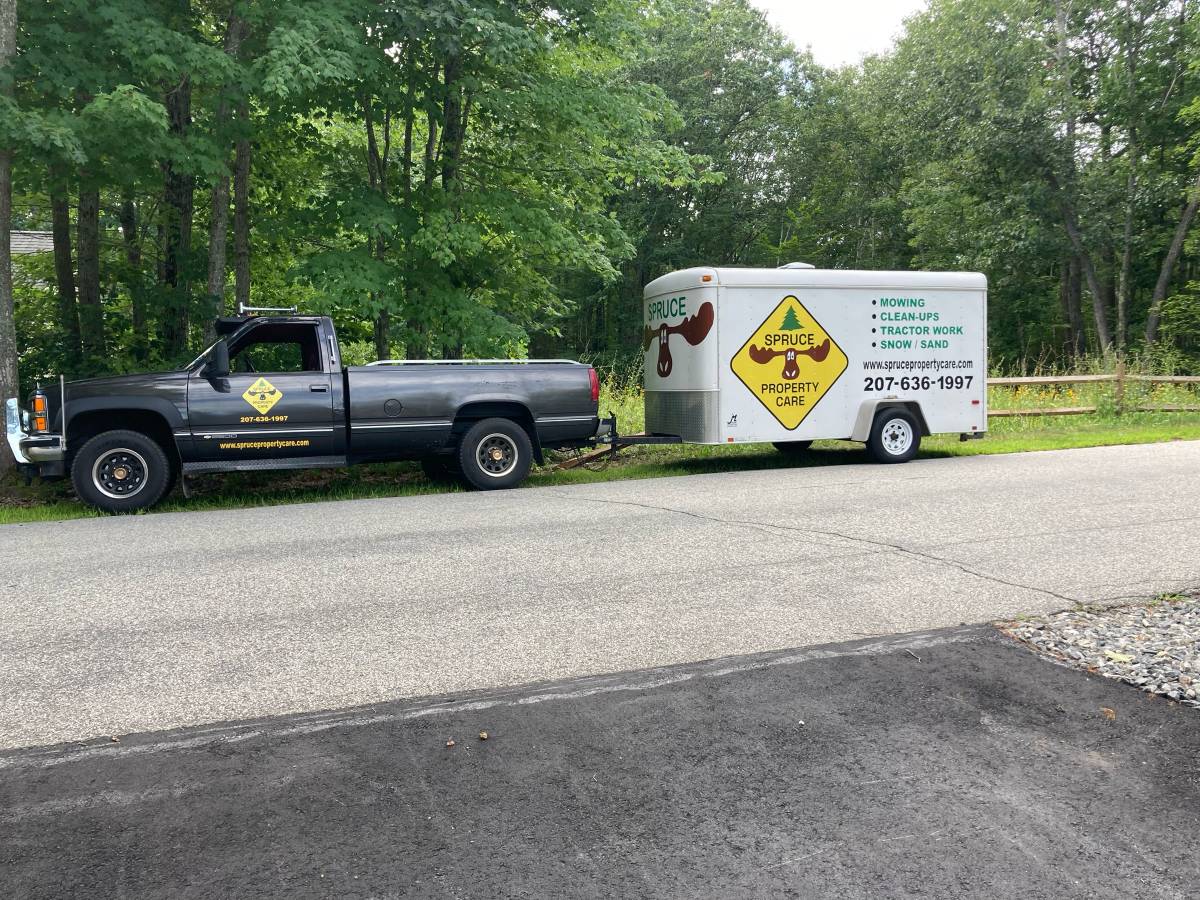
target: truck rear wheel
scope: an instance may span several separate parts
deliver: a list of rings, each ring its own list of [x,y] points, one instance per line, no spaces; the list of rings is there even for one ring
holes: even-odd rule
[[[904,409],[896,408],[888,408],[879,411],[876,415],[867,444],[868,451],[876,461],[882,463],[896,463],[907,462],[916,456],[920,445],[920,429],[914,417]]]
[[[172,484],[174,476],[171,463],[163,449],[156,441],[138,432],[127,430],[115,430],[102,433],[88,440],[76,454],[71,467],[71,477],[77,495],[81,501],[110,513],[131,512],[151,507],[161,499]]]
[[[490,418],[478,422],[467,431],[460,442],[457,454],[463,476],[471,486],[482,491],[515,487],[525,479],[531,467],[533,455],[531,439],[522,426],[508,419]]]

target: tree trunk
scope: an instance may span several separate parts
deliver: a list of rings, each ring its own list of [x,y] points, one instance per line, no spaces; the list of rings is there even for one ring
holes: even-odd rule
[[[205,324],[206,344],[216,338],[212,320],[223,312],[226,275],[226,255],[230,198],[230,176],[227,169],[218,176],[212,190],[207,283],[207,292],[210,308]],[[239,57],[243,26],[242,20],[234,10],[230,15],[225,36],[224,47],[225,53],[235,60]],[[228,96],[222,96],[218,103],[214,125],[218,141],[221,140],[230,120],[230,109]]]
[[[442,173],[442,188],[445,193],[451,194],[455,192],[460,153],[465,133],[462,88],[458,82],[462,69],[461,56],[452,52],[447,56],[444,67],[444,78],[445,98],[443,108],[443,129],[441,163]]]
[[[1082,307],[1082,288],[1081,267],[1077,256],[1071,254],[1068,259],[1066,270],[1066,289],[1065,298],[1066,314],[1070,335],[1070,350],[1073,357],[1078,358],[1083,356],[1086,351],[1086,331],[1084,325]]]
[[[436,177],[437,172],[438,142],[439,136],[438,117],[433,110],[429,109],[427,113],[427,136],[424,154],[423,179],[426,187],[431,186]],[[435,66],[430,76],[432,82],[436,84],[439,76],[440,64]]]
[[[1126,352],[1130,298],[1132,287],[1133,242],[1134,218],[1135,211],[1134,207],[1137,184],[1136,174],[1130,172],[1127,181],[1127,198],[1123,236],[1122,256],[1118,279],[1116,302],[1117,327],[1116,344],[1118,353],[1122,355]]]
[[[210,307],[205,326],[206,343],[210,343],[214,333],[211,319],[221,314],[224,308],[224,299],[226,275],[226,251],[230,198],[230,177],[226,174],[221,174],[212,190],[212,209],[209,233],[209,254],[207,284],[207,293]]]
[[[179,171],[172,159],[164,164],[164,195],[167,220],[164,274],[166,285],[171,288],[171,307],[164,323],[163,332],[168,355],[180,355],[187,347],[190,322],[190,263],[194,209],[195,180],[193,176]],[[186,137],[190,123],[191,83],[187,75],[166,96],[169,127],[172,134],[181,140]]]
[[[52,166],[50,196],[53,244],[59,322],[63,337],[63,344],[70,367],[77,364],[82,354],[79,313],[76,296],[76,285],[72,251],[70,216],[70,202],[65,179],[60,169]]]
[[[375,351],[379,360],[390,358],[390,345],[389,336],[390,316],[388,310],[384,309],[377,314],[374,323],[374,331]]]
[[[235,276],[235,300],[238,305],[249,305],[251,282],[250,255],[249,181],[251,172],[251,147],[249,138],[242,136],[236,143],[234,181],[234,254]],[[244,136],[248,122],[248,108],[244,102],[239,108],[238,117]]]
[[[1046,177],[1056,196],[1056,200],[1068,238],[1081,267],[1093,300],[1093,310],[1099,347],[1102,352],[1106,352],[1112,348],[1112,339],[1107,312],[1106,295],[1097,275],[1094,263],[1084,244],[1078,224],[1076,211],[1070,200],[1064,193],[1062,184],[1053,170],[1046,170]]]
[[[1092,295],[1094,317],[1099,348],[1103,353],[1111,349],[1112,340],[1107,311],[1107,296],[1105,288],[1101,285],[1092,260],[1084,245],[1073,210],[1064,203],[1062,207],[1064,225]]]
[[[141,246],[137,222],[137,209],[132,195],[126,195],[123,200],[120,212],[120,222],[127,264],[129,272],[128,282],[131,298],[131,313],[134,343],[133,349],[135,357],[140,361],[144,361],[148,354],[148,342],[144,288],[141,270],[142,260]]]
[[[1187,235],[1200,207],[1200,175],[1191,186],[1190,195],[1181,215],[1170,245],[1161,265],[1159,274],[1153,293],[1145,331],[1146,342],[1150,346],[1157,341],[1161,315],[1161,307],[1166,297],[1173,275],[1175,267],[1181,254]]]
[[[88,366],[93,368],[103,359],[105,352],[104,322],[101,301],[99,251],[99,190],[87,184],[88,174],[82,173],[77,222],[77,250],[79,293],[78,299],[83,352]]]
[[[15,328],[12,272],[11,265],[11,232],[12,210],[11,149],[3,146],[0,150],[0,402],[20,394],[17,367],[17,344]],[[15,56],[16,16],[16,0],[0,0],[0,70],[6,70]],[[6,441],[0,452],[0,474],[12,467],[15,463]],[[1,89],[5,95],[11,96],[11,82],[5,80]]]

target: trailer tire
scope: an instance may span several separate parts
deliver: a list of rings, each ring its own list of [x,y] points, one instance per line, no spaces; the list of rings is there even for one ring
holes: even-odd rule
[[[521,425],[511,420],[502,418],[489,418],[476,423],[462,436],[457,455],[463,476],[470,485],[479,490],[491,490],[515,487],[527,477],[533,461],[533,448],[529,435]]]
[[[876,414],[867,443],[868,451],[877,463],[902,463],[913,459],[919,450],[921,435],[920,427],[911,413],[901,408],[892,407],[880,410]]]
[[[121,429],[104,432],[89,439],[75,455],[71,468],[71,478],[77,495],[82,502],[113,514],[133,512],[151,507],[163,497],[174,482],[175,474],[168,456],[158,442],[139,432]]]
[[[805,453],[811,448],[813,441],[809,440],[803,441],[773,442],[773,445],[778,451],[787,455],[797,455]]]

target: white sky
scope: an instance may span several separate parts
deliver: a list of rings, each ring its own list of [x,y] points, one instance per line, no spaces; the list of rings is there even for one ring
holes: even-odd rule
[[[864,55],[886,51],[901,30],[903,18],[926,6],[924,0],[751,0],[766,13],[771,23],[783,31],[798,48],[810,47],[817,62],[827,67],[858,63]]]

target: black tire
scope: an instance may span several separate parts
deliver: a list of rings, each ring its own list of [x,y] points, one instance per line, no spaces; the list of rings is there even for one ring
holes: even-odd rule
[[[114,430],[99,434],[86,442],[75,455],[71,468],[71,478],[77,495],[81,501],[109,513],[126,513],[152,507],[163,497],[174,481],[173,466],[164,450],[156,441],[141,433],[129,430]]]
[[[421,460],[421,467],[428,480],[437,483],[453,483],[463,481],[463,475],[457,454],[426,457]]]
[[[782,453],[790,455],[801,454],[806,452],[811,448],[813,441],[809,440],[803,441],[773,442],[773,446]]]
[[[467,431],[460,442],[457,455],[463,476],[472,487],[482,491],[515,487],[525,479],[532,465],[533,449],[529,435],[521,425],[508,419],[492,418],[478,422]]]
[[[882,463],[902,463],[913,459],[918,453],[921,437],[920,428],[914,416],[902,408],[887,408],[877,412],[867,444],[868,450],[875,461]]]

